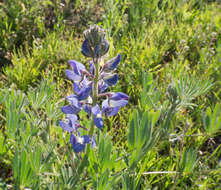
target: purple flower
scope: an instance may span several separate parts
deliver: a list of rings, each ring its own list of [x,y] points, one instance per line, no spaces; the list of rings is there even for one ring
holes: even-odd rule
[[[120,108],[124,106],[128,103],[128,99],[129,97],[125,94],[121,92],[116,92],[118,93],[110,93],[110,97],[102,102],[102,112],[105,113],[106,116],[113,116],[117,114]]]
[[[82,107],[86,113],[90,116],[91,114],[91,105],[90,105],[86,103],[82,106]]]
[[[77,114],[81,109],[78,108],[72,105],[66,105],[68,106],[63,106],[61,107],[61,111],[66,114]]]
[[[115,106],[120,107],[121,107],[125,106],[128,102],[129,96],[124,93],[120,92],[115,92],[117,93],[112,93],[109,99],[109,105],[112,107],[117,107]]]
[[[102,80],[103,81],[99,81],[98,85],[98,89],[99,93],[103,93],[108,87],[108,84],[106,83]]]
[[[113,86],[117,83],[118,79],[118,75],[117,74],[105,73],[104,72],[103,76],[102,76],[105,83],[110,86]]]
[[[91,141],[90,137],[86,135],[80,136],[76,136],[73,134],[71,134],[70,138],[70,142],[74,151],[74,152],[78,153],[84,151],[84,150],[86,146],[86,144],[90,143]]]
[[[82,64],[74,60],[70,60],[69,63],[72,68],[72,70],[67,69],[66,72],[66,76],[70,79],[76,82],[78,82],[82,80],[83,74],[85,72],[87,72],[85,66]]]
[[[92,89],[92,85],[91,81],[89,81],[85,76],[84,79],[78,84],[74,82],[73,81],[73,85],[75,96],[79,101],[86,99],[89,96]]]
[[[89,96],[92,89],[92,87],[90,86],[85,86],[81,88],[79,92],[80,93],[76,93],[78,94],[76,95],[79,101],[83,100],[87,98],[89,97],[87,96]]]
[[[65,133],[65,131],[69,132],[73,132],[76,131],[79,126],[80,128],[80,125],[77,120],[77,116],[75,115],[68,115],[67,119],[68,118],[69,119],[68,123],[67,123],[63,121],[59,121],[59,124],[61,128],[62,128]]]
[[[74,60],[69,60],[69,62],[68,62],[72,68],[72,70],[73,70],[75,74],[80,75],[81,75],[82,71],[86,71],[86,70],[85,66],[81,63]]]
[[[93,107],[92,108],[92,113],[94,117],[94,122],[95,126],[96,126],[100,129],[101,129],[103,125],[102,112],[100,110],[99,106],[97,105]]]
[[[120,108],[121,107],[111,107],[108,102],[108,99],[107,99],[103,101],[102,104],[102,111],[105,115],[109,117],[109,116],[113,116],[117,114]]]
[[[66,114],[77,114],[81,109],[81,104],[75,95],[71,95],[65,98],[73,105],[69,105],[61,107],[62,112]]]
[[[92,148],[96,147],[96,145],[95,136],[93,135],[91,142]]]
[[[103,69],[106,71],[111,71],[115,69],[117,67],[121,60],[121,56],[119,53],[117,56],[111,59],[104,64]]]

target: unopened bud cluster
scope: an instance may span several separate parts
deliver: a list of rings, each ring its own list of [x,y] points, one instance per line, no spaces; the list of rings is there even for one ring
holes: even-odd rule
[[[85,56],[95,58],[100,57],[104,55],[108,52],[109,48],[109,44],[107,40],[105,38],[105,30],[102,29],[96,25],[94,25],[94,26],[84,32],[84,36],[86,40],[85,41],[83,44],[82,48],[82,52]]]

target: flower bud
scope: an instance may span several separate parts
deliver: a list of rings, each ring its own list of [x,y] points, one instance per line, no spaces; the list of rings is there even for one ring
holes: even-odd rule
[[[167,91],[169,98],[172,102],[175,102],[176,101],[178,96],[178,92],[177,92],[176,88],[171,85],[169,85],[167,89]]]

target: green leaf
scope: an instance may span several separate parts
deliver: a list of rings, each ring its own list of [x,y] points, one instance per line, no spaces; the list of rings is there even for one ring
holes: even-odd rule
[[[184,148],[181,162],[181,167],[183,171],[184,172],[188,172],[186,173],[193,172],[195,166],[197,162],[197,150],[195,150],[192,148],[188,149],[188,150]]]
[[[208,108],[207,109],[203,116],[203,124],[204,128],[207,133],[212,134],[216,133],[221,127],[221,108],[220,104],[217,103],[214,108],[212,112],[212,109],[210,107]]]
[[[128,137],[127,135],[128,139],[128,143],[131,149],[133,149],[136,142],[137,128],[137,113],[135,110],[132,115],[131,113],[129,124],[129,126]]]

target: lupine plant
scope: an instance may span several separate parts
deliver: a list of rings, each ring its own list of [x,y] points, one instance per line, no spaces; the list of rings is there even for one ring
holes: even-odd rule
[[[70,142],[75,153],[79,153],[85,150],[87,144],[91,144],[92,147],[96,146],[95,139],[95,126],[100,131],[104,124],[103,120],[103,116],[109,117],[117,114],[121,107],[125,106],[128,102],[128,95],[121,92],[107,92],[109,86],[114,86],[118,80],[118,75],[114,72],[121,60],[121,56],[120,54],[113,58],[102,64],[103,60],[109,49],[109,44],[105,37],[105,31],[96,25],[94,26],[84,32],[85,39],[81,48],[81,51],[84,56],[91,58],[89,65],[89,70],[81,63],[74,60],[69,60],[69,64],[73,70],[66,69],[66,74],[67,78],[73,81],[74,94],[67,96],[66,100],[71,104],[61,107],[62,112],[66,114],[66,121],[62,120],[59,123],[64,132],[68,132],[71,133],[70,138]],[[79,121],[79,113],[81,110],[85,111],[91,119],[89,129],[86,127],[81,125]],[[78,129],[80,128],[87,131],[87,135],[81,135]]]

